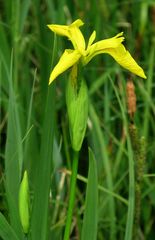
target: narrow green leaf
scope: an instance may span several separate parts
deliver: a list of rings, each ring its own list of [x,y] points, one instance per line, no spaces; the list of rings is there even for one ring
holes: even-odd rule
[[[47,235],[48,235],[47,231],[48,227],[48,215],[49,199],[49,195],[51,179],[52,164],[53,148],[54,123],[54,94],[55,88],[52,84],[48,90],[47,100],[46,105],[45,112],[42,135],[41,144],[40,156],[37,163],[37,168],[36,172],[37,172],[35,181],[34,192],[34,199],[32,212],[31,231],[31,239],[33,240],[40,239],[38,240],[43,240],[48,239]]]
[[[87,239],[92,240],[96,240],[97,238],[97,228],[98,218],[97,214],[98,208],[98,185],[97,170],[96,161],[92,152],[90,148],[89,150],[89,164],[88,181],[86,193],[86,198],[85,205],[86,203],[85,210],[83,223],[82,232],[82,238],[80,239],[85,240]]]
[[[15,95],[15,91],[13,86],[12,69],[12,57],[11,60],[10,71],[7,66],[4,58],[2,57],[3,62],[7,72],[9,85],[9,92],[8,113],[7,136],[5,152],[5,173],[6,179],[5,184],[6,190],[6,194],[8,206],[10,221],[11,225],[14,229],[19,238],[22,239],[23,235],[19,217],[18,206],[18,194],[21,174],[23,157],[21,130],[19,112],[19,104],[16,99]]]
[[[10,240],[8,239],[13,240],[19,240],[19,239],[13,229],[8,223],[4,216],[3,217],[2,213],[0,213],[0,237],[4,238],[2,239],[5,240]]]

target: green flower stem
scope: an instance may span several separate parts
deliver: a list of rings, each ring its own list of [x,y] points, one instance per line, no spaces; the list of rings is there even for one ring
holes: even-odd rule
[[[76,185],[77,174],[78,166],[78,158],[79,152],[75,152],[74,150],[74,154],[72,168],[71,182],[70,193],[69,204],[67,213],[66,226],[64,236],[64,240],[69,240],[71,224],[72,220],[72,216],[73,212],[75,199]]]

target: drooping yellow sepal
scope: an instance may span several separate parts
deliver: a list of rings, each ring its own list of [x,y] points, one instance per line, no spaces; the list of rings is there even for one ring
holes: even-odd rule
[[[115,60],[117,62],[123,67],[133,73],[143,78],[147,78],[146,77],[143,70],[136,62],[128,51],[127,51],[122,43],[124,41],[123,32],[120,33],[115,36],[115,37],[99,41],[91,45],[87,50],[88,54],[85,59],[85,61],[84,63],[86,64],[95,56],[99,54],[106,53],[112,56]]]
[[[82,56],[81,55],[78,50],[74,50],[66,49],[60,59],[56,66],[54,68],[52,72],[51,73],[50,77],[49,84],[62,73],[72,66],[80,60],[78,59]]]
[[[105,52],[106,53],[110,54],[115,60],[117,62],[123,67],[133,73],[140,77],[144,78],[145,80],[146,78],[146,76],[143,70],[136,62],[131,55],[125,48],[123,45],[124,44],[120,44],[117,48],[106,49]]]

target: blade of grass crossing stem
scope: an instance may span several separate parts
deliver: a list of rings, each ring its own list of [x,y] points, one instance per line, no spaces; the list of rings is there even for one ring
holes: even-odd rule
[[[18,195],[19,187],[21,176],[22,169],[23,155],[22,144],[21,131],[19,115],[19,111],[18,113],[19,108],[18,104],[16,100],[12,82],[12,59],[11,57],[11,61],[10,74],[8,71],[9,89],[8,111],[7,137],[5,152],[5,171],[6,179],[5,183],[7,200],[8,203],[9,213],[11,225],[20,239],[23,237],[22,230],[19,217],[18,208]]]
[[[55,84],[52,84],[48,89],[44,120],[42,132],[41,149],[40,153],[40,157],[38,160],[37,172],[35,181],[34,194],[33,208],[32,212],[31,231],[31,239],[33,240],[40,239],[38,240],[43,240],[48,239],[47,235],[48,221],[48,215],[49,195],[51,178],[52,164],[53,147],[54,123],[54,106],[55,106],[54,102],[54,98]]]
[[[121,111],[124,124],[127,138],[128,157],[129,165],[129,187],[128,208],[127,217],[125,233],[125,240],[132,240],[133,224],[134,218],[134,214],[135,196],[135,183],[134,168],[134,164],[133,153],[131,143],[129,136],[128,130],[127,119],[125,114],[126,110],[124,109],[125,103],[124,104],[122,103],[117,90],[110,76],[109,77],[110,81],[114,90],[115,94],[119,104]],[[125,102],[125,99],[124,100]]]
[[[95,133],[96,131],[96,138],[100,147],[101,157],[102,161],[105,171],[106,176],[107,176],[106,180],[107,184],[107,189],[113,192],[113,186],[112,173],[109,159],[105,143],[105,140],[100,127],[100,123],[98,117],[92,104],[89,104],[89,111],[90,117],[92,121],[94,128]],[[115,217],[115,204],[113,196],[108,196],[109,198],[109,209],[110,227],[110,238],[111,240],[115,239],[116,228]]]
[[[8,239],[13,240],[20,240],[17,236],[13,229],[8,223],[4,216],[0,213],[0,237],[4,240],[10,240]]]
[[[85,239],[96,240],[97,238],[97,228],[98,218],[97,214],[98,210],[98,185],[97,168],[96,161],[94,157],[93,153],[90,148],[89,151],[89,165],[88,180],[86,193],[85,210],[83,223],[82,230],[82,235],[81,240],[87,240]]]
[[[104,192],[114,197],[118,200],[125,204],[127,207],[128,205],[128,201],[124,198],[118,194],[114,192],[109,191],[108,189],[103,187],[100,185],[98,185],[98,190],[101,190],[99,191]],[[78,174],[77,175],[77,179],[85,183],[89,182],[88,181],[86,178]],[[66,172],[70,175],[71,174],[70,171],[68,171]],[[126,173],[125,174],[126,176]]]

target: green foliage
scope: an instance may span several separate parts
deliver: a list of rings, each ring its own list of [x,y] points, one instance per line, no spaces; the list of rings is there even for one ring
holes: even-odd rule
[[[0,213],[0,227],[1,225],[0,230],[0,235],[3,239],[4,240],[12,239],[13,240],[19,240],[19,239],[14,231],[14,230],[8,223],[4,216]]]

